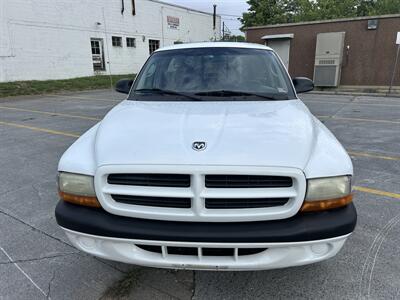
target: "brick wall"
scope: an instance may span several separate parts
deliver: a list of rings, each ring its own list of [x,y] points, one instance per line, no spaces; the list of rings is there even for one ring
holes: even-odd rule
[[[348,53],[344,50],[343,64],[341,76],[341,85],[368,86],[389,86],[396,54],[397,45],[395,45],[396,34],[400,29],[400,16],[387,18],[379,18],[378,30],[367,30],[367,20],[339,21],[335,22],[276,27],[248,29],[247,34],[247,38],[248,42],[263,43],[261,37],[265,35],[293,33],[294,37],[291,41],[289,71],[292,76],[306,76],[313,79],[316,38],[318,33],[331,32],[346,32],[344,46],[350,45]],[[397,70],[395,85],[400,85],[400,70]]]

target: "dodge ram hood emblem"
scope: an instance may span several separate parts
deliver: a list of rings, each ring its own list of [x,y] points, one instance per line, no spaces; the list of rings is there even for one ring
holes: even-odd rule
[[[193,142],[192,147],[193,150],[197,151],[201,151],[205,150],[207,145],[206,142],[200,141],[195,141],[197,142]]]

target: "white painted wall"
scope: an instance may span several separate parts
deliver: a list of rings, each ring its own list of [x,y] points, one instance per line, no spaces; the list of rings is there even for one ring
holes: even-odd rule
[[[0,0],[0,82],[23,80],[39,80],[71,78],[94,75],[90,42],[90,38],[102,38],[104,42],[105,60],[110,62],[103,73],[121,74],[136,73],[149,56],[148,39],[159,39],[161,46],[171,45],[176,41],[188,42],[205,41],[211,40],[215,35],[219,38],[221,19],[217,18],[217,31],[213,32],[213,20],[212,15],[170,5],[161,2],[149,0],[136,0],[136,16],[131,15],[132,7],[131,0],[125,0],[125,12],[121,14],[121,0]],[[167,16],[179,17],[180,25],[178,29],[170,29],[167,23]],[[111,36],[122,36],[123,48],[112,47]],[[126,48],[126,37],[136,37],[136,48]],[[102,25],[95,25],[98,21]]]

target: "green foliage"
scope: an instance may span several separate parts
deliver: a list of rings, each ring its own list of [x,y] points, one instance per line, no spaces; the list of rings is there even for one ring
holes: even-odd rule
[[[285,9],[284,4],[285,0],[249,0],[246,2],[250,5],[249,11],[243,14],[242,23],[245,27],[260,25],[265,23],[265,21],[268,21],[268,24],[285,23],[288,21],[285,15]]]
[[[285,23],[331,19],[364,16],[391,14],[400,13],[400,0],[248,0],[249,8],[248,12],[244,13],[241,19],[243,27],[247,27],[261,25],[267,25]]]
[[[367,13],[369,15],[374,15],[393,14],[400,13],[400,0],[382,0],[374,1],[371,0],[367,1],[361,1],[369,3]]]
[[[4,97],[22,95],[45,94],[50,93],[54,93],[66,91],[74,91],[94,89],[102,89],[111,88],[111,85],[110,76],[104,75],[97,75],[99,76],[86,77],[70,79],[60,80],[32,81],[21,81],[0,83],[0,98]],[[136,76],[131,74],[129,75],[115,75],[111,76],[111,79],[114,85],[119,79],[126,78],[133,78]]]
[[[240,35],[229,35],[231,36],[226,36],[224,40],[226,42],[245,42],[245,37]]]

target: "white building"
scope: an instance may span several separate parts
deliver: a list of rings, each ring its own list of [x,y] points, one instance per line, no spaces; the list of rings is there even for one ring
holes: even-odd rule
[[[0,82],[23,80],[36,80],[59,79],[89,76],[96,74],[130,74],[138,71],[151,52],[160,47],[182,42],[208,41],[220,37],[221,18],[217,16],[214,30],[212,14],[154,0],[0,0]]]

